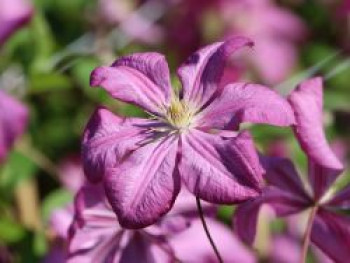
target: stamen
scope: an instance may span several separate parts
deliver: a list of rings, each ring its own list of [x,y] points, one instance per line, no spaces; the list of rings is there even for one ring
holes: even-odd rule
[[[176,127],[174,128],[181,129],[188,128],[191,124],[193,120],[194,112],[189,105],[186,104],[182,101],[175,97],[172,101],[170,106],[167,111],[167,120],[171,126]]]

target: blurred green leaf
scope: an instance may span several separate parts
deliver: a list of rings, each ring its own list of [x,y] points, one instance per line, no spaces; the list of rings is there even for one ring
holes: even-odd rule
[[[0,174],[0,187],[2,195],[10,196],[10,195],[17,184],[22,180],[30,178],[32,176],[34,176],[38,169],[37,165],[31,160],[26,156],[19,152],[15,150],[10,153],[10,154]]]
[[[67,76],[55,73],[51,73],[49,74],[36,74],[31,76],[30,81],[29,92],[34,93],[58,91],[71,88],[73,87],[71,82],[69,78]]]
[[[25,233],[25,231],[23,227],[19,224],[18,223],[14,223],[13,220],[6,218],[0,218],[0,240],[6,243],[12,243],[17,242],[24,237]]]
[[[42,214],[45,221],[47,221],[49,218],[51,214],[55,209],[63,207],[74,199],[72,193],[64,189],[59,189],[57,190],[52,192],[43,200],[42,207]]]

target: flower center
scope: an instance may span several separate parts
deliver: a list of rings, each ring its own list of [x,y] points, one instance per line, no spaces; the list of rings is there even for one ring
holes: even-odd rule
[[[171,103],[170,107],[168,108],[166,118],[169,124],[175,128],[178,129],[185,129],[189,127],[192,124],[194,115],[195,114],[194,110],[182,101],[181,102],[178,98],[174,98]]]

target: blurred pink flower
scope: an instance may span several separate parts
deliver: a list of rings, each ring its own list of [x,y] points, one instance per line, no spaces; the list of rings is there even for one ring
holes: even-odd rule
[[[79,155],[69,155],[59,163],[58,167],[59,179],[64,187],[69,190],[73,193],[75,194],[85,183],[86,179],[84,174],[82,165],[81,160]]]
[[[161,216],[170,210],[183,182],[194,195],[209,202],[225,204],[240,202],[260,194],[262,170],[251,136],[248,132],[231,133],[231,137],[223,137],[219,131],[237,129],[242,122],[263,123],[280,126],[289,126],[295,122],[291,106],[277,93],[261,85],[239,82],[235,82],[231,75],[227,75],[226,66],[227,60],[231,54],[253,44],[248,38],[236,37],[223,42],[219,42],[203,48],[193,55],[177,70],[183,87],[181,94],[176,94],[171,88],[169,70],[164,57],[156,53],[141,53],[119,58],[112,66],[96,68],[91,75],[91,86],[102,86],[114,98],[139,106],[151,115],[154,119],[124,118],[120,117],[103,108],[98,109],[91,118],[85,130],[82,145],[84,170],[91,182],[103,180],[107,196],[123,227],[138,228],[153,224]]]
[[[262,196],[239,206],[236,213],[235,220],[236,231],[242,239],[249,243],[253,242],[256,230],[257,216],[261,205],[266,203],[272,206],[278,216],[286,216],[298,213],[309,208],[317,209],[311,232],[311,241],[327,255],[336,262],[344,262],[343,260],[350,257],[350,252],[348,248],[350,244],[350,217],[337,211],[350,208],[350,185],[330,197],[327,196],[327,192],[333,183],[343,170],[343,166],[331,149],[326,140],[322,124],[323,86],[321,78],[314,78],[304,82],[290,94],[289,100],[295,113],[296,123],[294,130],[300,144],[308,158],[309,171],[308,178],[312,191],[311,196],[305,189],[292,162],[287,159],[275,157],[265,157],[266,179],[269,184],[264,191]]]
[[[75,206],[76,210],[75,219],[72,223],[68,263],[111,262],[129,263],[150,262],[174,262],[176,258],[182,262],[216,262],[215,256],[205,235],[199,220],[187,214],[196,210],[195,199],[189,200],[187,194],[181,195],[174,205],[175,209],[157,223],[141,230],[128,230],[121,228],[114,213],[107,202],[102,188],[98,186],[90,186],[82,188],[76,199]],[[207,218],[208,224],[223,257],[226,262],[241,262],[246,263],[255,262],[255,258],[232,234],[228,228],[212,219]]]
[[[5,91],[0,90],[0,162],[4,161],[8,153],[12,147],[16,139],[24,133],[27,126],[28,118],[28,110],[23,104],[4,92]]]
[[[130,40],[134,40],[143,42],[149,44],[155,44],[159,43],[162,39],[164,33],[162,28],[153,21],[146,16],[150,14],[147,14],[139,10],[136,1],[126,0],[99,0],[98,3],[100,15],[102,20],[108,25],[112,27],[116,27],[124,33]],[[145,1],[149,3],[155,2],[155,5],[157,1]]]
[[[256,43],[254,55],[250,56],[249,59],[260,75],[263,81],[269,84],[276,84],[286,79],[296,65],[298,56],[297,45],[306,37],[306,29],[304,23],[294,14],[290,11],[279,6],[272,0],[224,0],[221,2],[222,14],[226,23],[226,33],[228,36],[235,35],[245,35],[253,39]]]
[[[32,15],[33,11],[32,7],[27,0],[0,0],[0,46],[19,28],[28,23]]]

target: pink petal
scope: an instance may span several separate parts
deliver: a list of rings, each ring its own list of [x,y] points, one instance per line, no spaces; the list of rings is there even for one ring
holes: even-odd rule
[[[265,177],[269,185],[276,187],[284,191],[286,191],[305,200],[305,202],[312,202],[312,199],[306,191],[300,178],[292,162],[288,159],[276,157],[268,157],[262,156],[261,158],[266,172]]]
[[[29,22],[32,16],[33,12],[32,8],[27,0],[10,0],[12,1],[4,0],[0,0],[0,46],[17,30],[21,27]]]
[[[82,187],[85,182],[85,177],[80,158],[78,155],[69,155],[60,162],[58,166],[59,171],[58,172],[59,178],[64,187],[68,189],[73,193],[75,193]]]
[[[191,226],[186,230],[174,236],[169,240],[171,245],[174,249],[177,258],[182,262],[218,262],[203,229],[200,219],[196,219],[191,222]],[[237,263],[251,263],[256,262],[256,260],[253,253],[246,248],[244,246],[234,235],[228,227],[210,218],[206,218],[207,225],[217,247],[222,257],[224,262]]]
[[[115,62],[112,66],[106,67],[106,66],[96,68],[91,74],[90,84],[94,87],[100,86],[106,90],[113,97],[122,101],[138,105],[147,111],[157,115],[163,115],[169,103],[171,92],[171,88],[169,76],[169,70],[165,58],[161,55],[157,53],[139,53],[133,55],[122,57]]]
[[[64,208],[55,209],[52,213],[50,217],[49,223],[51,228],[55,231],[55,234],[65,240],[67,239],[68,235],[68,231],[73,219],[73,208],[72,206],[68,206]]]
[[[0,162],[4,160],[14,143],[17,138],[23,134],[26,128],[28,120],[28,109],[21,103],[5,93],[4,91],[0,90]]]
[[[136,150],[127,157],[122,163],[108,171],[105,182],[106,193],[113,208],[117,214],[120,224],[126,228],[140,228],[155,223],[159,218],[170,210],[175,199],[180,189],[180,179],[175,170],[177,150],[177,139],[170,136],[161,139],[157,142],[150,143]]]
[[[105,173],[106,169],[113,167],[118,164],[121,158],[127,153],[138,148],[150,135],[147,131],[148,126],[149,127],[156,123],[145,119],[131,118],[122,118],[112,113],[108,110],[104,108],[98,108],[91,118],[85,129],[82,142],[82,156],[84,171],[90,181],[97,182],[102,178]]]
[[[350,185],[347,185],[347,186],[336,194],[327,204],[328,205],[335,207],[339,209],[350,209]]]
[[[75,201],[76,215],[71,227],[69,247],[69,258],[67,262],[72,263],[99,262],[103,263],[108,262],[118,262],[121,250],[120,245],[121,240],[123,237],[123,233],[117,222],[117,219],[115,215],[106,205],[103,193],[102,188],[97,186],[85,186],[78,194]]]
[[[291,42],[272,37],[267,36],[259,36],[256,41],[257,44],[255,48],[254,56],[251,57],[252,62],[259,72],[260,77],[263,79],[264,83],[271,85],[275,85],[281,82],[286,80],[291,73],[296,64],[298,55],[296,47]]]
[[[298,240],[297,239],[287,235],[281,235],[274,237],[271,246],[271,250],[269,258],[271,262],[290,263],[295,263],[299,261],[300,259],[301,247]]]
[[[350,221],[349,217],[338,215],[334,213],[320,210],[316,218],[312,229],[311,238],[312,242],[316,245],[327,255],[336,262],[339,263],[346,262],[350,257],[350,249],[349,251],[350,243]]]
[[[200,121],[202,126],[207,126],[224,129],[229,128],[235,128],[242,122],[260,123],[281,126],[288,126],[294,124],[295,120],[294,119],[293,112],[289,104],[278,94],[274,91],[266,87],[257,84],[241,83],[234,83],[226,86],[220,96],[219,96],[206,108],[200,113]]]
[[[309,203],[301,197],[283,189],[278,188],[274,186],[270,186],[265,188],[263,194],[259,197],[255,199],[246,202],[238,206],[235,213],[234,218],[234,224],[236,232],[241,239],[248,244],[252,244],[255,238],[258,216],[260,209],[263,204],[267,204],[271,206],[274,210],[277,216],[286,216],[298,213],[308,207]]]
[[[263,169],[261,167],[249,133],[242,133],[236,138],[225,140],[218,136],[208,134],[194,129],[182,137],[182,147],[181,152],[182,156],[179,165],[179,171],[183,181],[189,190],[196,196],[204,200],[215,203],[224,203],[231,204],[235,202],[240,202],[259,195],[261,186]]]
[[[293,91],[289,97],[289,100],[295,113],[296,123],[294,130],[297,137],[302,148],[310,159],[310,180],[314,190],[316,198],[319,198],[327,188],[337,177],[341,173],[343,166],[331,149],[326,139],[322,121],[323,95],[322,78],[313,78],[302,83]]]
[[[226,66],[230,55],[245,47],[253,46],[253,42],[249,39],[244,37],[233,37],[224,42],[219,42],[203,48],[196,53],[189,57],[185,63],[179,67],[178,74],[183,86],[183,96],[185,100],[193,104],[195,107],[200,108],[210,100],[215,93],[220,93],[220,83],[224,75]],[[236,80],[234,78],[230,81]]]

